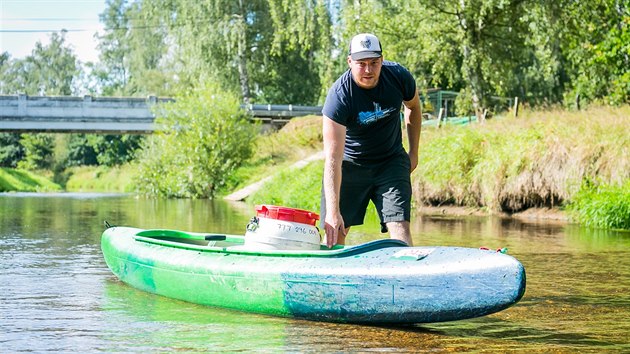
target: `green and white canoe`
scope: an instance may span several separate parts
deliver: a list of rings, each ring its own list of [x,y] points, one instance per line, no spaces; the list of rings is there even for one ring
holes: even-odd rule
[[[400,241],[385,239],[343,248],[301,251],[259,250],[244,247],[244,236],[195,233],[170,230],[145,230],[127,227],[110,227],[102,235],[102,250],[107,265],[120,280],[138,289],[164,296],[194,303],[264,314],[337,322],[372,323],[420,323],[458,320],[487,315],[504,309],[516,303],[525,293],[525,272],[521,263],[511,256],[490,250],[453,247],[409,247]]]

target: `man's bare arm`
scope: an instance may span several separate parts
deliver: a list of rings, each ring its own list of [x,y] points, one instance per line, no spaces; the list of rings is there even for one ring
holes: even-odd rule
[[[414,96],[411,100],[402,102],[405,106],[404,113],[405,121],[409,145],[409,155],[411,163],[410,173],[414,171],[418,164],[418,157],[422,118],[422,111],[417,89]]]
[[[326,209],[326,214],[324,222],[327,245],[329,248],[337,244],[339,239],[345,240],[345,226],[339,208],[339,198],[341,182],[341,167],[345,141],[346,127],[325,116],[323,118],[323,134],[325,161],[323,182],[324,186]]]

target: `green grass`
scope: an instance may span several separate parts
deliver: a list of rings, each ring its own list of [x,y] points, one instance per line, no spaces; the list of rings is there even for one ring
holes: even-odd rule
[[[226,186],[221,190],[221,194],[225,195],[251,184],[285,169],[295,162],[322,150],[321,116],[307,116],[293,119],[279,131],[257,137],[254,155],[230,177]]]
[[[124,164],[126,165],[112,167],[102,166],[89,166],[73,167],[68,170],[70,176],[66,184],[66,190],[73,192],[106,192],[131,193],[135,191],[135,186],[133,182],[133,177],[137,172],[137,168],[132,164]]]
[[[300,169],[292,168],[288,168],[280,172],[260,189],[254,193],[247,199],[248,203],[255,204],[270,204],[302,209],[315,212],[319,212],[323,169],[323,161],[315,161]]]
[[[606,185],[595,186],[585,183],[568,206],[568,209],[573,219],[587,226],[599,228],[622,229],[626,229],[630,230],[630,181],[627,181],[624,185],[620,186]]]
[[[0,192],[9,192],[13,191],[28,192],[53,192],[62,190],[61,186],[52,182],[48,179],[31,172],[23,170],[6,168],[0,168]]]

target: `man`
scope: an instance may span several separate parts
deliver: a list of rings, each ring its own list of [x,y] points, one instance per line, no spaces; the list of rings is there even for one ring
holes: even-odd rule
[[[325,160],[321,213],[328,248],[338,244],[343,244],[350,227],[362,224],[369,201],[375,204],[381,223],[381,232],[389,231],[391,238],[401,240],[411,246],[412,242],[409,227],[411,203],[411,189],[410,174],[417,167],[421,119],[421,108],[414,78],[407,69],[396,63],[383,60],[381,43],[374,34],[363,33],[356,36],[351,40],[347,61],[349,68],[330,88],[323,109],[323,133]],[[404,104],[404,117],[409,143],[409,153],[403,149],[400,111]]]

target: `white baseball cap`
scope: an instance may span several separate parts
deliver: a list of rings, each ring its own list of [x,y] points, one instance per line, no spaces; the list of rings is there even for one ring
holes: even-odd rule
[[[379,39],[375,35],[368,33],[362,33],[353,37],[350,43],[349,54],[353,60],[358,60],[370,58],[377,58],[382,56],[382,50],[381,45]]]

